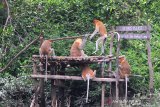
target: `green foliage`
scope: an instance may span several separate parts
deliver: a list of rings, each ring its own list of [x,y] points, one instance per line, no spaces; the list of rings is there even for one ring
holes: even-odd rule
[[[95,18],[101,19],[106,25],[108,31],[110,32],[111,26],[122,25],[144,25],[149,24],[152,26],[151,39],[152,54],[152,59],[155,75],[154,73],[155,81],[154,88],[159,89],[160,87],[159,82],[160,72],[160,58],[159,54],[160,50],[160,39],[159,35],[160,29],[160,13],[159,2],[155,0],[141,0],[137,1],[133,0],[126,1],[110,0],[48,0],[10,0],[9,3],[11,14],[12,19],[4,31],[2,33],[3,26],[0,26],[0,32],[2,32],[0,38],[0,68],[2,68],[22,49],[31,41],[39,35],[43,30],[45,39],[52,39],[61,37],[72,36],[76,36],[88,33],[92,33],[94,29],[92,21]],[[32,65],[31,60],[33,54],[38,54],[39,42],[37,42],[26,51],[18,57],[10,67],[5,71],[6,73],[2,74],[3,77],[1,82],[2,86],[0,90],[5,99],[9,99],[11,106],[14,101],[4,92],[8,92],[14,94],[18,87],[30,95],[32,89],[29,87],[25,87],[31,85],[30,79],[26,75],[30,75],[32,71],[32,67],[22,67],[24,66],[28,66]],[[123,40],[121,43],[121,49],[120,54],[126,56],[131,66],[133,74],[138,74],[143,76],[143,78],[135,77],[136,78],[131,78],[129,86],[131,88],[136,92],[142,93],[148,91],[149,72],[147,62],[147,54],[145,46],[144,41],[137,41],[139,40],[129,41]],[[74,40],[65,40],[53,43],[54,50],[57,56],[69,56],[69,50]],[[77,90],[80,94],[74,96],[76,100],[73,104],[77,106],[81,105],[81,101],[77,100],[80,96],[78,95],[85,95],[85,90],[80,90],[87,86],[79,81],[77,85],[73,83],[70,87],[71,90],[74,90],[73,86],[75,86]],[[91,87],[90,98],[92,102],[101,102],[95,98],[100,98],[100,85],[97,85],[95,88]],[[86,54],[89,55],[95,50],[95,42],[91,42],[89,41],[84,49]],[[4,24],[4,19],[0,17],[0,24]],[[0,4],[0,13],[4,10]],[[114,47],[113,51],[114,55],[116,51]],[[6,18],[6,13],[2,15]],[[75,73],[70,72],[70,76]],[[115,41],[113,46],[116,47]],[[108,48],[107,46],[106,51],[108,53]],[[109,46],[108,41],[106,45]],[[79,84],[83,84],[80,87]],[[94,64],[93,68],[96,66]],[[1,102],[4,104],[6,102]],[[108,87],[105,88],[108,90]],[[20,79],[20,81],[16,80]]]
[[[0,106],[5,107],[3,106],[13,107],[17,107],[21,105],[21,106],[25,104],[25,106],[30,106],[26,104],[29,104],[32,93],[32,81],[28,80],[29,76],[26,76],[26,74],[19,75],[19,77],[18,78],[14,77],[7,73],[5,75],[5,78],[0,78],[0,97],[1,103],[0,101]]]

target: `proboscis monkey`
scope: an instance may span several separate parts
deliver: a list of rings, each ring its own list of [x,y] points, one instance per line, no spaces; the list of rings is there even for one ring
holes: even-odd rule
[[[91,34],[90,39],[91,41],[93,37],[98,33],[100,34],[100,37],[97,39],[96,44],[96,48],[95,52],[92,53],[96,53],[98,50],[98,46],[100,42],[102,42],[102,46],[101,49],[102,47],[101,54],[104,54],[104,50],[105,46],[104,47],[107,36],[107,31],[105,25],[103,24],[104,23],[99,20],[95,19],[93,21],[94,26],[95,24],[95,29],[93,33]]]
[[[95,69],[93,73],[93,70],[87,65],[85,65],[82,69],[82,77],[85,82],[87,79],[87,90],[86,103],[88,102],[89,87],[89,80],[94,78],[96,74],[96,70]]]
[[[131,68],[128,62],[124,56],[122,57],[120,57],[119,60],[119,74],[120,78],[125,78],[126,89],[126,93],[125,96],[126,94],[125,98],[127,99],[127,86],[128,76],[132,75],[131,74]]]
[[[46,68],[45,72],[46,74],[46,78],[45,78],[47,81],[47,70],[48,60],[48,56],[52,56],[51,55],[55,56],[55,53],[53,48],[51,48],[51,42],[52,44],[53,40],[41,40],[44,38],[40,37],[40,40],[42,44],[41,45],[39,49],[39,52],[41,59],[44,55],[46,58]]]
[[[81,38],[77,38],[72,45],[70,51],[70,56],[75,57],[82,56],[86,56],[84,53],[83,49],[82,48],[83,43],[82,45],[83,41]]]

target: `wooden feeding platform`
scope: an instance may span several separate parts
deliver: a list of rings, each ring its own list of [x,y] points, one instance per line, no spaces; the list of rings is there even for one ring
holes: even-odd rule
[[[67,65],[71,65],[68,67],[73,67],[86,64],[91,64],[96,63],[99,65],[100,65],[99,71],[101,72],[101,76],[100,77],[96,77],[91,81],[101,82],[102,84],[102,100],[101,105],[104,106],[105,90],[105,82],[107,82],[112,83],[110,82],[124,81],[124,79],[120,79],[118,80],[112,76],[113,77],[105,77],[104,75],[105,69],[103,65],[108,63],[112,61],[112,60],[116,60],[116,57],[112,56],[113,55],[103,56],[95,56],[79,57],[61,56],[52,56],[48,57],[48,61],[49,65],[48,64],[47,76],[45,73],[45,67],[46,57],[41,57],[41,59],[39,55],[34,55],[32,56],[33,66],[33,74],[30,76],[36,80],[39,79],[40,81],[39,85],[37,89],[38,92],[37,93],[32,101],[35,105],[38,101],[39,100],[35,98],[38,96],[38,93],[42,93],[39,95],[43,95],[41,97],[41,103],[44,103],[39,105],[41,105],[45,106],[44,91],[38,91],[39,89],[44,90],[44,79],[46,78],[49,80],[51,80],[52,84],[56,84],[54,80],[64,81],[65,80],[76,80],[83,81],[82,77],[80,76],[72,76],[66,75],[65,71],[65,67],[66,69]],[[57,86],[53,85],[51,87],[52,92],[51,90],[52,105],[51,103],[52,107],[55,107],[57,99],[56,96],[55,87]],[[54,69],[58,66],[61,66],[61,69],[59,70]],[[61,81],[61,84],[58,84],[58,86],[63,86]],[[60,105],[64,105],[62,101]],[[118,90],[118,87],[116,87],[116,90]],[[41,63],[41,64],[38,63],[42,62]],[[33,107],[35,106],[30,106]],[[119,57],[121,57],[120,55]],[[116,95],[118,95],[117,93]]]
[[[92,56],[82,57],[78,57],[62,56],[52,56],[48,57],[48,63],[54,64],[49,66],[53,66],[63,64],[63,65],[61,66],[66,67],[66,65],[71,64],[71,65],[73,64],[77,66],[77,65],[86,64],[96,63],[100,63],[104,62],[105,63],[109,63],[111,61],[116,59],[116,57],[114,57],[110,55],[108,56]],[[47,79],[53,79],[68,80],[83,80],[82,77],[77,76],[73,76],[59,75],[47,75],[37,74],[37,71],[35,71],[33,75],[30,76],[33,78],[46,78],[47,76]],[[117,80],[114,78],[96,78],[95,76],[95,78],[91,80],[93,81],[106,82],[114,82]],[[40,57],[39,55],[33,55],[33,60],[35,63],[36,59],[38,61]],[[41,58],[45,61],[46,60],[45,57],[43,57]],[[119,81],[124,81],[124,79],[119,79]],[[35,64],[34,67],[36,67]]]
[[[74,65],[75,66],[83,64],[100,63],[104,62],[105,63],[109,63],[111,61],[116,59],[117,58],[110,55],[106,56],[92,56],[82,57],[78,57],[62,56],[52,56],[48,57],[48,63],[52,64],[49,66],[53,66],[60,65],[61,67],[61,63],[63,67],[67,67],[68,64]],[[46,78],[47,76],[47,79],[52,79],[69,80],[83,80],[82,77],[77,76],[73,76],[59,75],[44,75],[37,73],[37,71],[35,70],[32,76],[31,74],[32,79],[33,78]],[[117,80],[114,78],[96,78],[95,76],[95,78],[91,80],[93,81],[106,82],[112,82]],[[36,63],[36,61],[38,61],[40,57],[39,55],[33,55],[33,62]],[[46,57],[42,57],[45,63]],[[119,81],[124,81],[124,79],[119,79]],[[36,67],[36,66],[34,63],[34,67]],[[62,71],[60,72],[64,72],[66,71]],[[120,55],[119,57],[121,57]],[[33,68],[35,69],[37,68]]]

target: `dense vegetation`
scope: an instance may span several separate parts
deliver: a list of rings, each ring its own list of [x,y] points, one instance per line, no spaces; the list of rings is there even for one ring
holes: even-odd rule
[[[94,29],[92,21],[95,18],[101,19],[106,25],[108,32],[111,28],[111,26],[124,25],[151,25],[152,29],[151,35],[152,35],[151,41],[152,53],[152,61],[154,69],[154,88],[156,93],[160,88],[159,80],[160,76],[160,58],[159,54],[160,50],[160,25],[160,3],[156,0],[137,0],[139,1],[131,0],[126,1],[110,0],[10,0],[9,3],[10,13],[11,19],[8,23],[5,29],[3,29],[7,17],[7,13],[6,8],[1,1],[0,8],[0,13],[2,14],[0,17],[0,34],[1,32],[0,41],[0,69],[4,67],[15,55],[29,43],[34,39],[39,36],[40,32],[44,31],[44,38],[55,38],[69,36],[77,36],[81,34],[91,33]],[[17,58],[11,66],[1,74],[0,83],[0,106],[7,107],[7,106],[11,107],[17,107],[17,104],[23,104],[29,107],[30,100],[32,96],[33,92],[33,83],[29,77],[32,72],[32,67],[23,67],[25,66],[29,66],[33,63],[31,59],[33,54],[38,54],[39,42],[37,42]],[[126,56],[128,60],[132,67],[132,73],[143,75],[143,78],[131,78],[129,85],[130,89],[133,94],[141,93],[142,95],[147,94],[148,88],[149,72],[147,62],[147,56],[145,42],[143,41],[133,40],[135,41],[122,41],[120,54]],[[71,105],[78,106],[81,104],[80,97],[85,94],[85,90],[86,84],[81,84],[84,82],[67,82],[68,90],[72,96],[74,100]],[[54,49],[57,56],[65,56],[69,55],[69,50],[73,40],[66,41],[57,42],[53,44]],[[91,102],[100,103],[100,84],[96,83],[92,83],[90,95]],[[86,46],[85,51],[87,55],[91,55],[94,50],[95,43],[89,41]],[[74,75],[76,74],[71,72],[70,74]]]

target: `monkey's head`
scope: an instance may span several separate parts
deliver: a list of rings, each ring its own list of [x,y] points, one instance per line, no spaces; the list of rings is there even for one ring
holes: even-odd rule
[[[82,44],[82,39],[81,38],[77,38],[75,41],[76,44],[78,44],[78,46]]]
[[[95,24],[100,21],[97,19],[93,19],[93,24]]]
[[[119,58],[119,63],[120,63],[125,60],[125,56],[123,56]]]

